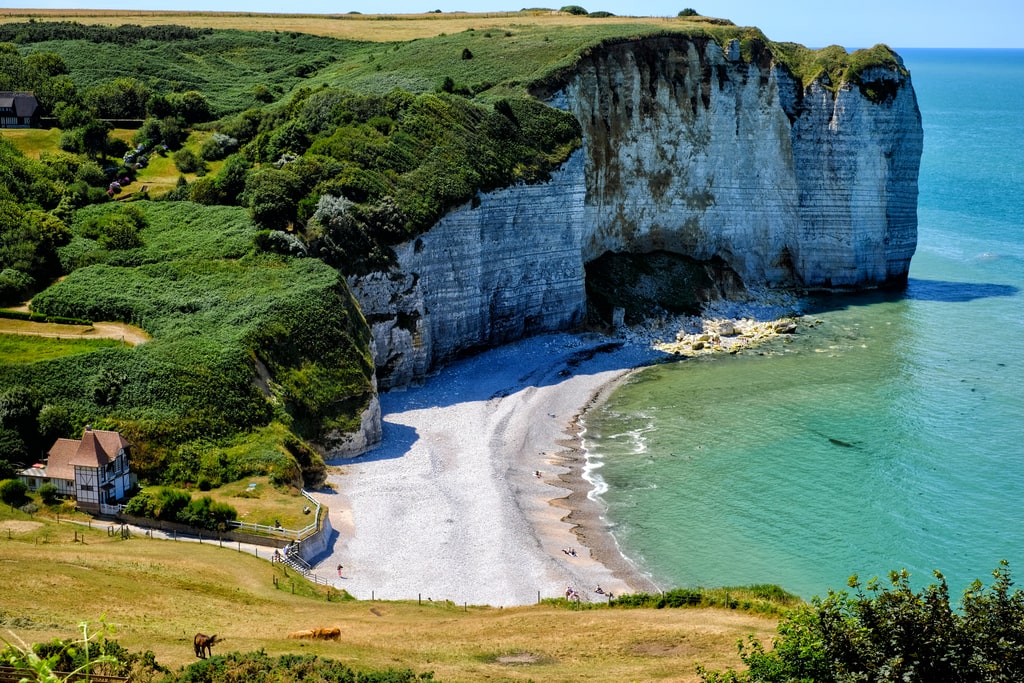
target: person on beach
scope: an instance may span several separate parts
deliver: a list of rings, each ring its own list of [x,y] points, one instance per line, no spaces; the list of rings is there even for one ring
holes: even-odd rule
[[[343,566],[342,564],[338,564],[337,567],[338,576],[339,578],[343,578],[342,574]]]

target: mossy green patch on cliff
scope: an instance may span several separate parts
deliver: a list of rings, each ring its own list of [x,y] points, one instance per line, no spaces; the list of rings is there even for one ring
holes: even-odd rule
[[[904,77],[909,73],[897,54],[886,45],[880,44],[868,49],[862,49],[849,53],[843,47],[835,45],[818,50],[813,50],[794,43],[772,43],[773,50],[799,79],[805,88],[817,79],[833,93],[844,83],[856,84],[865,96],[873,102],[883,101],[893,96],[898,86],[896,80],[868,81],[863,77],[867,70],[878,67]]]

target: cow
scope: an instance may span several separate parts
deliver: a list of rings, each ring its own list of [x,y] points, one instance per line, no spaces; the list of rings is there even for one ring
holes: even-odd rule
[[[286,636],[290,639],[332,640],[336,641],[340,640],[341,632],[340,628],[336,627],[329,627],[327,628],[318,628],[293,632]]]
[[[336,641],[340,640],[341,632],[340,628],[336,627],[331,627],[327,628],[323,628],[313,629],[313,635],[315,639],[332,640]]]
[[[201,633],[197,633],[194,638],[194,647],[196,658],[204,659],[212,655],[211,646],[217,642],[217,635],[208,636]]]

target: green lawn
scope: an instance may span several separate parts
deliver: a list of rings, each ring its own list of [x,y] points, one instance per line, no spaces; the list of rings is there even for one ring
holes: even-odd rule
[[[119,341],[111,339],[102,339],[60,338],[0,333],[0,362],[13,363],[27,363],[52,359],[75,354],[88,353],[99,349],[125,345]],[[34,324],[23,321],[4,320],[4,323],[21,323],[27,325]]]
[[[39,129],[4,129],[0,135],[9,140],[27,157],[38,159],[42,153],[58,151],[61,132],[59,128]]]

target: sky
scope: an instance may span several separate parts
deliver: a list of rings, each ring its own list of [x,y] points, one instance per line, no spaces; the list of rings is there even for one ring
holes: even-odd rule
[[[797,42],[813,48],[836,44],[849,48],[868,47],[881,42],[894,48],[950,47],[1024,48],[1024,2],[1020,0],[689,0],[557,0],[554,4],[539,0],[306,0],[300,3],[283,3],[279,0],[0,0],[0,8],[150,9],[196,11],[234,11],[280,13],[319,13],[338,14],[356,11],[365,14],[469,11],[473,12],[514,11],[527,7],[548,7],[556,9],[568,4],[580,5],[589,11],[608,11],[617,15],[674,16],[683,8],[692,8],[704,15],[730,19],[738,25],[759,27],[771,40]]]

